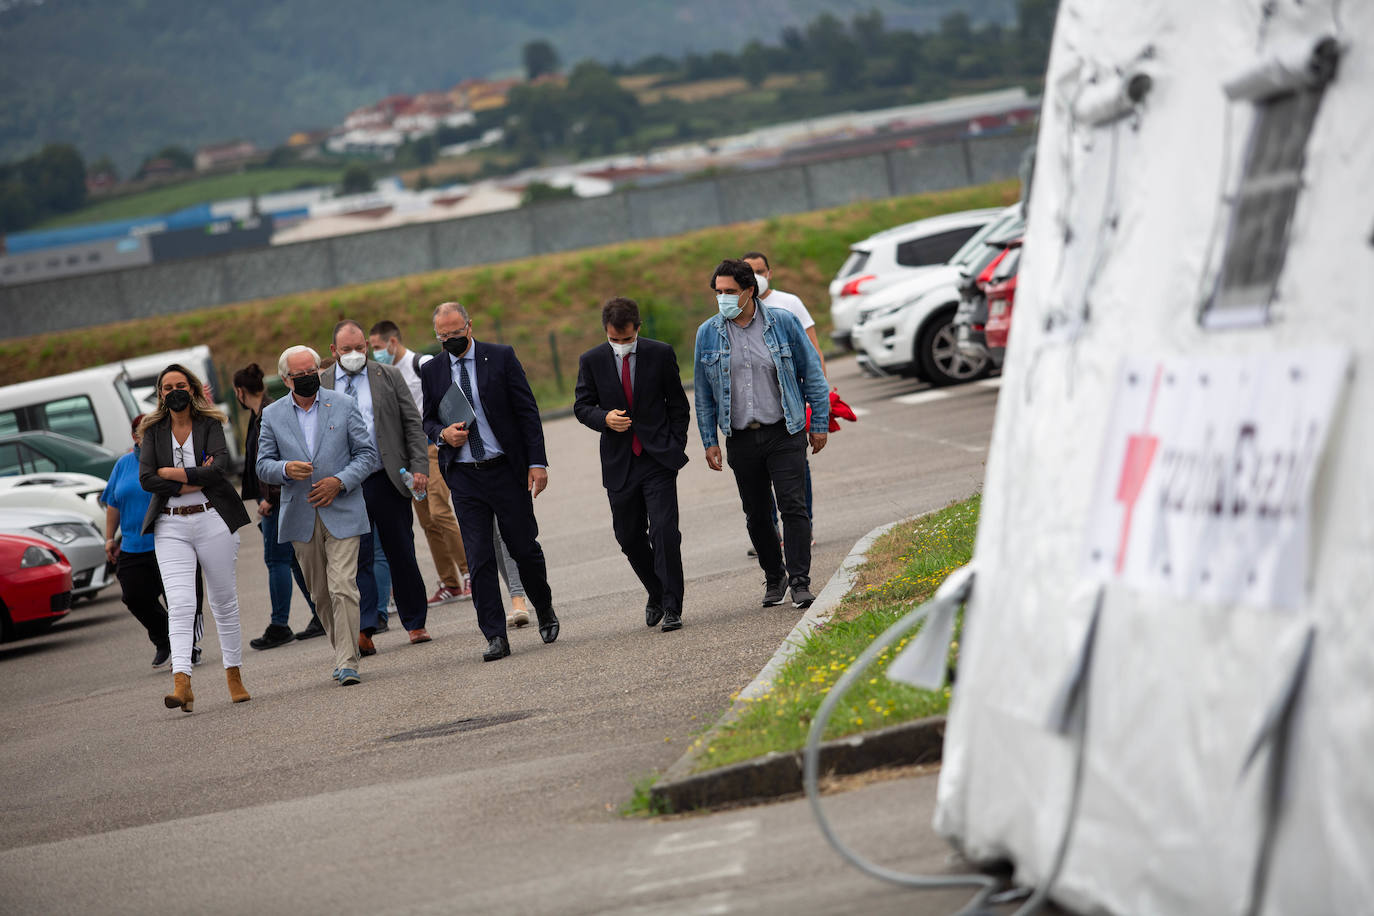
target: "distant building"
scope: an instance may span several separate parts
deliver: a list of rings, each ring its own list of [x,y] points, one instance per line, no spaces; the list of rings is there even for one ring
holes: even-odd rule
[[[238,140],[201,147],[196,153],[194,159],[196,171],[201,172],[233,168],[244,165],[257,159],[261,154],[257,147],[250,141]]]

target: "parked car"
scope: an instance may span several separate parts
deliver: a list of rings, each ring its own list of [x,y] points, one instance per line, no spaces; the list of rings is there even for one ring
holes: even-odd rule
[[[6,641],[24,633],[45,628],[68,613],[73,600],[71,567],[61,552],[39,538],[10,534],[0,534],[0,641]]]
[[[0,477],[0,507],[19,506],[56,509],[84,514],[99,527],[104,525],[105,511],[98,500],[106,485],[106,481],[91,475],[76,473],[50,472]]]
[[[852,349],[852,331],[866,298],[894,284],[911,278],[915,274],[945,265],[972,236],[1003,213],[1002,209],[981,209],[941,215],[906,224],[878,233],[851,246],[850,253],[830,285],[832,329],[832,341],[844,349]]]
[[[966,273],[976,273],[989,253],[996,253],[988,242],[1025,231],[1019,204],[1006,209],[965,244],[946,265],[879,292],[863,305],[852,336],[860,367],[874,375],[899,374],[917,377],[937,386],[975,379],[984,375],[990,365],[985,354],[970,356],[960,352],[955,343],[953,323],[960,301],[960,284]]]
[[[992,353],[987,346],[985,330],[988,313],[987,290],[999,277],[1011,246],[1020,244],[1020,239],[990,239],[982,260],[973,264],[969,274],[961,278],[960,292],[961,302],[954,321],[956,344],[968,358],[987,358],[1000,369],[1002,352]]]
[[[1006,252],[999,267],[990,280],[986,293],[988,315],[985,329],[986,343],[989,353],[999,366],[1003,361],[1008,341],[1022,250],[1021,240],[1017,240]]]
[[[56,549],[66,558],[72,569],[73,598],[93,597],[112,581],[105,554],[103,532],[83,516],[72,512],[18,507],[0,508],[0,533],[17,534],[41,539]]]
[[[0,477],[27,474],[59,472],[76,472],[107,480],[119,455],[113,451],[90,442],[47,431],[33,430],[0,436]],[[127,441],[128,426],[126,421],[123,429]]]
[[[129,421],[140,412],[122,368],[114,364],[0,387],[0,436],[29,431],[47,431],[114,449],[123,449],[129,444]]]

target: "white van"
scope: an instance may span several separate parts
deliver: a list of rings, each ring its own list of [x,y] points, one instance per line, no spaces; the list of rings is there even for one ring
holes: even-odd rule
[[[0,387],[0,435],[35,430],[46,430],[102,445],[116,452],[122,452],[131,447],[130,422],[140,412],[123,371],[117,366],[104,366],[86,369],[62,375]]]
[[[236,472],[241,470],[243,457],[238,435],[233,424],[235,401],[227,397],[232,388],[227,379],[222,385],[208,345],[199,346],[128,358],[104,367],[118,369],[126,378],[129,389],[140,414],[154,409],[157,403],[156,380],[159,373],[169,365],[180,364],[191,370],[206,386],[209,397],[229,419],[225,424],[225,434],[231,461],[231,467]]]
[[[0,387],[0,435],[31,430],[48,430],[86,441],[95,442],[121,454],[132,446],[130,424],[133,418],[152,409],[157,403],[155,388],[157,375],[171,363],[183,364],[209,385],[211,397],[230,419],[235,415],[225,397],[227,385],[221,386],[207,345],[135,357],[62,375]],[[225,434],[233,471],[242,470],[242,451],[239,436],[230,420],[225,422]]]

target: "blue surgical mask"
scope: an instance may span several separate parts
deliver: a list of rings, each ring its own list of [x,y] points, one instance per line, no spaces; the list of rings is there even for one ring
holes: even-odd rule
[[[391,353],[385,349],[375,349],[372,351],[374,360],[378,363],[386,365],[392,363],[393,359]]]
[[[717,296],[718,308],[721,315],[727,320],[731,320],[737,317],[742,313],[742,309],[739,304],[740,295],[736,294],[729,294],[719,293]]]

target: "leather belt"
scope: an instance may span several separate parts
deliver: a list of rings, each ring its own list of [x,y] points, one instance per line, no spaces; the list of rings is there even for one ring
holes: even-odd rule
[[[187,516],[198,514],[208,511],[212,507],[207,503],[174,507],[164,507],[161,511],[164,515]]]
[[[506,459],[504,454],[492,458],[473,462],[457,462],[461,467],[473,469],[483,469],[504,463]]]
[[[769,424],[764,424],[758,421],[752,421],[739,428],[740,431],[749,430],[756,430],[775,427],[785,422],[780,420]]]

